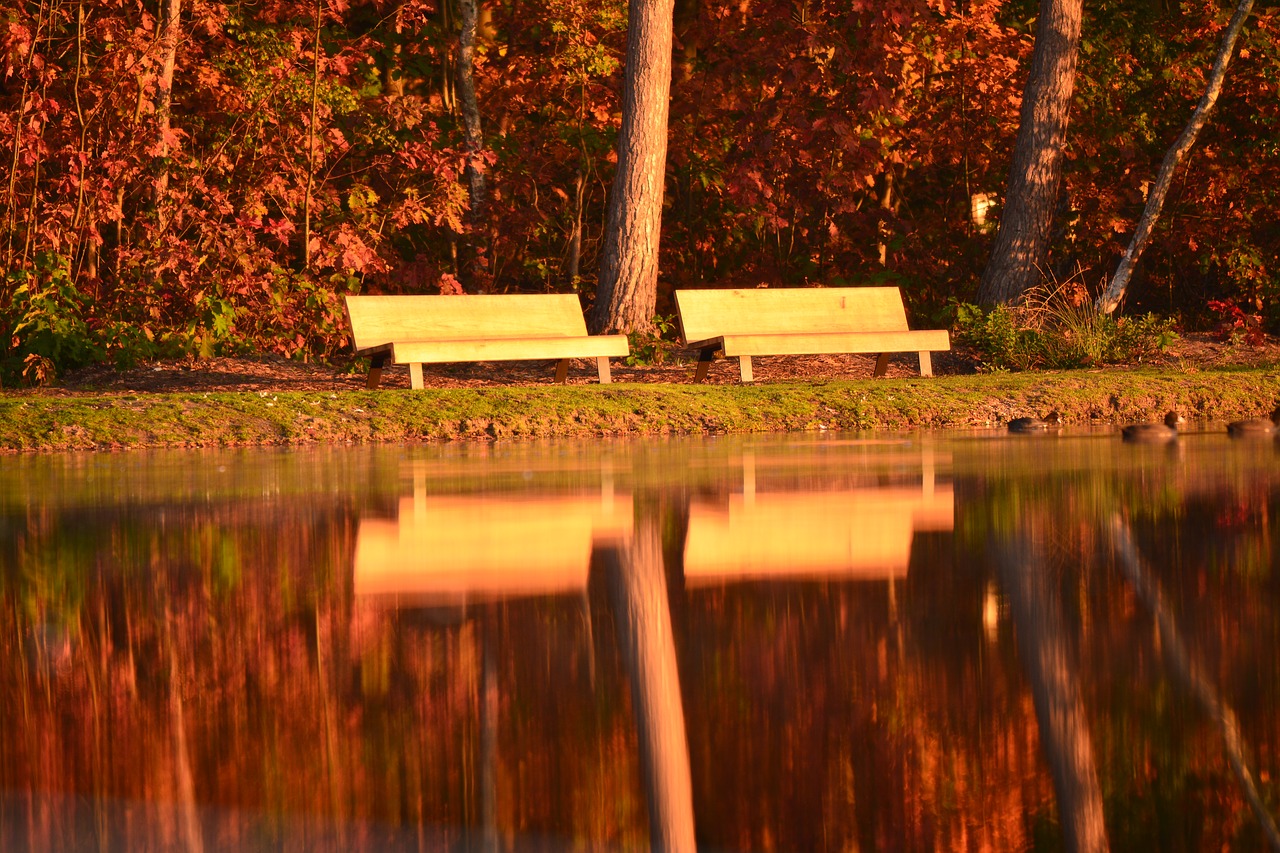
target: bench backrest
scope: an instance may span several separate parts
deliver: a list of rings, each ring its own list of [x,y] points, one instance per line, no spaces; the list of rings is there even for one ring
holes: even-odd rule
[[[674,292],[685,342],[699,341],[726,335],[767,334],[839,331],[873,332],[909,330],[900,290],[896,287],[834,287],[830,288],[798,288],[723,290],[678,290]]]
[[[356,351],[393,342],[531,337],[567,337],[586,336],[587,332],[579,298],[574,294],[506,294],[502,295],[424,295],[346,296],[346,307]]]

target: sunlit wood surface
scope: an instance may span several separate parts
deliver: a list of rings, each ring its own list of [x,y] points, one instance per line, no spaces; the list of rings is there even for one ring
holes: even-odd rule
[[[571,294],[488,294],[459,296],[411,295],[346,297],[345,304],[356,350],[363,350],[392,342],[461,340],[476,338],[496,339],[588,336],[578,297]]]
[[[355,594],[429,604],[447,604],[499,597],[564,593],[586,589],[592,547],[630,537],[634,513],[630,497],[604,494],[579,496],[422,496],[401,498],[397,520],[367,519],[360,522],[356,539],[354,575]]]
[[[954,496],[949,484],[930,487],[873,488],[832,492],[791,492],[732,494],[727,501],[696,501],[691,507],[684,556],[685,577],[690,584],[736,578],[839,576],[857,578],[885,578],[906,576],[913,534],[921,530],[951,530],[954,525]]]
[[[874,373],[884,373],[884,353],[918,351],[922,376],[932,374],[930,352],[950,349],[947,330],[909,330],[902,294],[897,287],[840,287],[730,290],[676,290],[675,295],[682,334],[687,346],[704,351],[694,380],[704,379],[708,357],[739,357],[743,383],[752,381],[751,356],[761,355],[836,353],[881,353]]]

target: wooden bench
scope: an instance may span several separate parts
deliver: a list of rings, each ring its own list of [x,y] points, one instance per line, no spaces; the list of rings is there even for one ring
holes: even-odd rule
[[[733,290],[677,290],[675,294],[683,338],[687,346],[700,350],[695,381],[702,381],[713,358],[739,357],[742,383],[753,382],[751,357],[757,355],[856,353],[878,353],[874,376],[884,375],[891,352],[918,352],[921,376],[932,376],[931,352],[951,349],[947,330],[909,330],[900,290],[893,286]]]
[[[357,356],[368,356],[372,361],[366,387],[377,388],[386,363],[409,364],[412,389],[423,388],[422,364],[434,363],[557,359],[555,382],[564,383],[570,358],[596,358],[600,383],[611,382],[609,356],[625,356],[630,352],[626,335],[588,336],[578,296],[571,294],[514,294],[510,295],[424,295],[346,296],[346,308]]]

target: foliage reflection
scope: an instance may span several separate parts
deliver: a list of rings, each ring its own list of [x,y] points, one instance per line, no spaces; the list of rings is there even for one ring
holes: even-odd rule
[[[918,440],[715,439],[591,446],[489,445],[289,452],[13,459],[0,476],[0,848],[321,849],[557,848],[906,849],[1141,848],[1169,838],[1190,848],[1263,846],[1276,808],[1277,678],[1280,668],[1275,539],[1280,480],[1275,447],[1192,434],[1175,450],[1123,447],[1111,436],[1072,434],[1040,441],[981,435]]]

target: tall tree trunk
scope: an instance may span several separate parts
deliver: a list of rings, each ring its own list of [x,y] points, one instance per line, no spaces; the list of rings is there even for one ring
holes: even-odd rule
[[[653,525],[638,525],[634,538],[620,547],[607,549],[603,556],[608,586],[613,603],[619,640],[628,672],[639,737],[643,774],[647,792],[650,830],[649,848],[655,851],[692,851],[696,850],[688,742],[678,674],[674,638],[663,561],[660,527]]]
[[[1081,27],[1082,0],[1041,0],[1030,74],[1024,94],[1019,131],[1009,175],[1006,198],[993,251],[979,285],[978,302],[985,305],[1016,302],[1037,281],[1048,252],[1048,239],[1058,194],[1069,113],[1074,84]]]
[[[1106,291],[1097,298],[1095,306],[1099,311],[1109,314],[1115,311],[1123,299],[1137,262],[1149,241],[1172,182],[1173,175],[1193,145],[1220,93],[1227,67],[1233,54],[1235,42],[1253,6],[1253,0],[1241,0],[1224,34],[1204,93],[1186,126],[1174,144],[1165,155],[1154,186],[1149,193],[1142,216],[1128,246]]]
[[[1041,742],[1053,776],[1066,850],[1100,853],[1109,849],[1105,831],[1102,796],[1075,664],[1070,652],[1057,589],[1047,580],[1048,567],[1042,542],[1033,534],[1020,534],[994,542],[993,555],[1001,582],[1009,598],[1011,614],[1017,634],[1018,649],[1032,692]]]
[[[664,195],[672,47],[674,0],[630,0],[627,50],[622,109],[622,123],[617,146],[617,172],[610,195],[597,294],[590,324],[593,333],[652,331],[656,300],[662,205]]]
[[[163,0],[162,17],[159,26],[159,40],[162,51],[161,69],[157,84],[155,104],[157,119],[157,155],[159,168],[154,185],[154,201],[158,209],[168,192],[169,173],[167,160],[170,152],[169,141],[171,130],[171,112],[173,81],[176,65],[176,55],[179,42],[181,5],[181,0]]]

